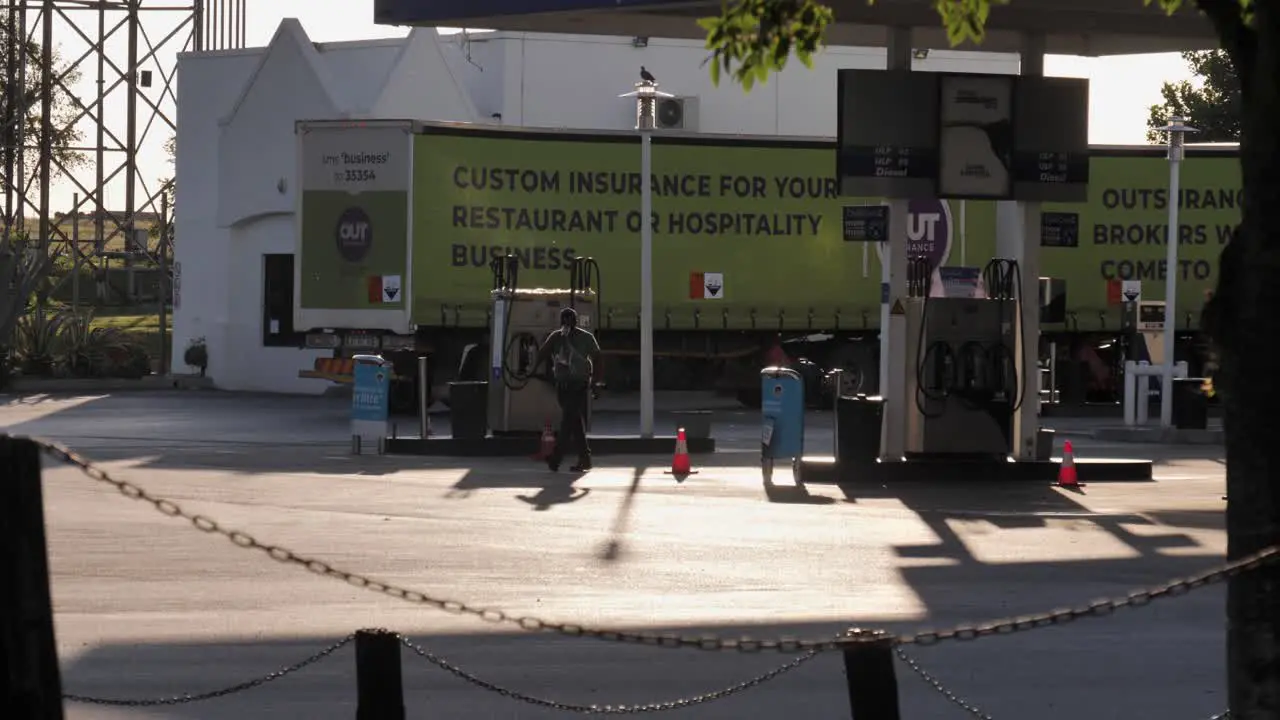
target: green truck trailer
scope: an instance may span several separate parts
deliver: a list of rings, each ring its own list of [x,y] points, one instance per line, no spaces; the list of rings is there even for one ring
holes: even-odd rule
[[[608,356],[606,380],[615,389],[638,385],[640,148],[635,133],[538,130],[398,122],[305,122],[298,125],[301,184],[295,282],[294,330],[306,332],[308,347],[333,349],[334,358],[302,372],[337,382],[349,379],[347,356],[378,350],[395,363],[410,399],[415,357],[430,354],[433,384],[485,377],[493,258],[516,255],[522,287],[567,287],[573,258],[593,258],[600,268],[598,333]],[[834,177],[833,141],[656,134],[653,145],[655,376],[658,389],[716,388],[749,399],[765,354],[779,338],[792,358],[804,357],[816,371],[839,367],[865,387],[877,381],[880,260],[877,244],[845,240],[844,207],[882,203],[880,198],[839,198]],[[1063,320],[1043,327],[1068,364],[1079,363],[1080,395],[1113,393],[1123,313],[1116,297],[1120,280],[1141,280],[1143,300],[1163,300],[1168,166],[1159,147],[1098,147],[1092,152],[1088,203],[1043,205],[1057,229],[1042,242],[1041,275],[1066,280],[1067,303]],[[1216,279],[1218,256],[1240,215],[1241,198],[1236,148],[1191,148],[1182,171],[1178,321],[1193,344],[1200,310]],[[928,256],[935,265],[983,266],[995,253],[995,207],[993,202],[912,201],[908,232],[912,254]]]

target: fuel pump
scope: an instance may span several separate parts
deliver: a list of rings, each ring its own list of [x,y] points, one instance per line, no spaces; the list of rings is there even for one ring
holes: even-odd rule
[[[931,269],[928,259],[923,257],[909,258],[907,269],[908,301],[919,312],[918,331],[915,347],[914,359],[916,370],[914,399],[917,411],[924,417],[937,417],[941,411],[940,405],[944,405],[955,383],[955,358],[949,343],[938,341],[926,342],[925,333],[928,322],[928,311],[933,288]]]
[[[570,273],[570,293],[569,304],[576,309],[576,301],[578,297],[594,292],[596,306],[601,308],[601,278],[599,264],[591,257],[574,257],[569,269]]]
[[[570,266],[570,296],[569,301],[570,307],[577,308],[577,299],[594,294],[593,303],[598,313],[603,313],[600,266],[593,257],[574,257],[573,261]],[[590,315],[586,316],[588,324],[582,327],[596,335],[598,342],[600,329],[598,325],[594,328],[590,326]],[[591,399],[598,399],[599,391],[605,386],[601,383],[592,388]],[[583,317],[581,314],[578,321],[582,322]]]
[[[1019,409],[1025,399],[1025,385],[1017,370],[1017,343],[1008,329],[1017,326],[1019,339],[1025,344],[1025,336],[1020,318],[1023,300],[1019,295],[1022,284],[1021,268],[1015,260],[998,258],[990,261],[984,271],[984,283],[989,298],[996,303],[996,320],[992,329],[992,341],[987,353],[987,359],[991,374],[989,386],[994,400],[1007,402],[1011,415]]]
[[[495,435],[539,434],[547,424],[558,426],[560,414],[555,388],[548,366],[537,362],[538,350],[549,335],[559,327],[559,315],[562,307],[571,306],[577,311],[580,325],[585,329],[591,329],[597,303],[597,294],[591,286],[592,279],[599,283],[599,268],[591,258],[576,260],[570,266],[570,283],[568,288],[524,287],[520,281],[521,262],[519,256],[510,255],[493,259],[490,265],[493,277],[490,299],[492,303],[491,354],[489,385],[489,423]]]
[[[519,287],[519,258],[513,254],[491,260],[491,269],[493,273],[494,329],[493,348],[498,349],[494,355],[494,379],[499,379],[508,390],[520,390],[527,386],[537,369],[535,365],[537,353],[543,338],[525,330],[512,330],[511,315]]]
[[[903,308],[908,328],[908,356],[915,364],[915,373],[907,372],[908,398],[914,398],[915,408],[908,408],[907,452],[917,456],[949,455],[1004,456],[1009,452],[1011,420],[1024,395],[1017,372],[1015,327],[1019,327],[1019,303],[1020,271],[1015,261],[995,259],[984,268],[931,268],[926,258],[914,258],[908,264],[908,297]],[[962,281],[965,291],[952,290],[941,280],[945,276]]]

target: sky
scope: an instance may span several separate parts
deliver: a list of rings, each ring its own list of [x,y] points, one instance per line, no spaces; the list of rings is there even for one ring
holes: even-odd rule
[[[1091,81],[1090,143],[1098,144],[1145,144],[1145,125],[1150,105],[1160,102],[1159,92],[1162,82],[1190,78],[1186,65],[1176,53],[1102,58],[1047,56],[1044,71],[1051,76],[1089,77]],[[373,24],[373,0],[248,0],[246,44],[251,47],[266,46],[283,18],[298,18],[312,41],[321,42],[397,37],[407,34],[407,29],[380,26]],[[157,50],[155,85],[147,93],[170,119],[175,118],[173,96],[163,90],[162,70],[173,67],[176,55],[189,34],[180,33],[166,45],[161,43],[178,21],[178,13],[152,13],[147,20],[147,39]],[[139,173],[149,183],[151,192],[158,190],[158,178],[171,176],[172,169],[162,148],[163,139],[173,133],[162,119],[142,117],[139,121],[143,127],[150,123],[149,138],[138,155]],[[65,180],[56,183],[53,192],[54,211],[70,209],[76,188]],[[67,58],[79,57],[85,49],[72,32],[56,32],[60,52]],[[83,67],[76,90],[83,97],[93,97],[97,71],[92,65]],[[115,127],[123,127],[124,107],[122,92],[106,101],[106,114]],[[108,207],[121,206],[123,182],[110,183],[106,194]],[[123,35],[107,42],[123,58]],[[107,85],[114,79],[108,70]],[[110,156],[119,160],[121,153]]]

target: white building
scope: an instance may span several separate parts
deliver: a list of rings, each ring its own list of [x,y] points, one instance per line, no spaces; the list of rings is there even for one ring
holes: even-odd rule
[[[322,393],[326,383],[296,377],[322,353],[274,342],[264,307],[266,272],[272,258],[292,254],[295,240],[295,120],[399,118],[548,127],[623,129],[634,126],[634,104],[617,96],[630,90],[642,64],[657,76],[662,88],[683,100],[685,129],[708,133],[835,137],[836,69],[885,67],[884,49],[829,48],[810,71],[798,62],[748,95],[728,80],[715,88],[704,65],[707,52],[697,41],[505,33],[438,36],[433,29],[420,29],[399,40],[314,44],[296,20],[285,20],[266,48],[181,55],[178,64],[174,345],[175,371],[184,372],[180,361],[189,342],[202,337],[209,352],[208,374],[219,389]],[[933,51],[916,63],[920,70],[1017,73],[1017,55]]]
[[[632,89],[642,65],[654,74],[663,90],[685,99],[696,110],[685,115],[694,121],[683,129],[709,133],[836,137],[836,71],[841,68],[883,68],[887,59],[883,48],[830,47],[810,70],[794,60],[785,71],[747,93],[726,78],[716,88],[704,63],[709,54],[702,44],[694,41],[595,36],[506,33],[443,36],[449,65],[468,89],[481,119],[519,126],[622,129],[635,127],[635,102],[617,96]],[[1019,61],[1016,54],[933,51],[914,65],[918,70],[987,73],[1018,73]]]

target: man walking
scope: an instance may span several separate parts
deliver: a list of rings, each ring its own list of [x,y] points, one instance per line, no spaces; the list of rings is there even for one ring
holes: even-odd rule
[[[575,472],[584,472],[591,469],[591,455],[586,435],[587,409],[592,380],[599,376],[600,347],[594,335],[578,327],[576,311],[572,308],[563,308],[560,315],[561,327],[548,336],[539,351],[538,365],[549,358],[552,362],[552,373],[556,385],[558,402],[562,412],[561,428],[556,438],[555,450],[547,460],[548,468],[557,472],[569,446],[577,446],[578,464],[570,468]]]

